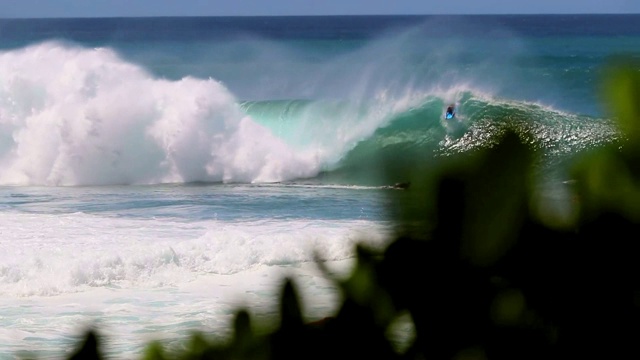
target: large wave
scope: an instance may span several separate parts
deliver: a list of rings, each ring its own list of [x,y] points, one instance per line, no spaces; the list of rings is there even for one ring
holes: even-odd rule
[[[501,98],[460,83],[428,90],[411,87],[387,89],[379,84],[365,97],[338,99],[279,99],[241,102],[221,82],[187,77],[177,80],[169,80],[152,75],[143,68],[123,60],[114,51],[103,48],[89,49],[58,42],[47,42],[0,53],[0,185],[80,185],[206,182],[245,183],[277,182],[308,179],[375,185],[385,178],[382,174],[391,163],[398,172],[408,171],[419,161],[491,145],[491,140],[508,126],[517,129],[537,147],[550,154],[569,154],[616,138],[615,129],[604,119],[563,112],[541,104]],[[444,121],[442,111],[450,102],[457,102],[458,115],[454,121]]]
[[[493,97],[473,89],[457,89],[425,95],[418,101],[405,101],[401,107],[397,103],[387,105],[393,110],[384,111],[378,108],[379,102],[371,108],[360,108],[356,110],[342,104],[327,105],[323,102],[297,101],[273,101],[244,103],[243,108],[256,119],[289,142],[301,141],[303,145],[315,141],[323,144],[322,148],[328,150],[337,145],[340,155],[330,167],[325,167],[316,180],[324,182],[355,183],[362,185],[388,185],[389,180],[406,181],[416,167],[428,164],[437,158],[493,146],[507,129],[514,130],[538,152],[544,160],[543,166],[550,168],[586,150],[595,148],[612,142],[619,138],[619,133],[609,119],[564,112],[542,104]],[[450,121],[443,118],[444,109],[453,101],[458,111],[456,117]],[[343,133],[350,134],[349,141],[344,141]],[[301,129],[312,129],[305,133]],[[304,136],[314,136],[306,140]]]

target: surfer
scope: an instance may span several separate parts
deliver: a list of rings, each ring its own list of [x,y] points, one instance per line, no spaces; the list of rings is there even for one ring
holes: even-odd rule
[[[450,105],[449,105],[446,111],[445,117],[447,118],[445,119],[452,119],[455,115],[454,108],[455,108],[453,104],[452,104]]]

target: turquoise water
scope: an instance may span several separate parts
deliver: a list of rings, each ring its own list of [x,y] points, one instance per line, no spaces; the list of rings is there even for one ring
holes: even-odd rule
[[[97,321],[106,336],[107,353],[122,358],[137,358],[142,342],[157,338],[175,345],[192,330],[201,329],[223,338],[235,305],[246,304],[266,317],[274,315],[277,285],[284,274],[296,274],[307,304],[306,315],[311,319],[329,315],[335,309],[336,289],[314,269],[314,250],[339,272],[349,270],[356,242],[384,247],[392,233],[390,197],[399,191],[388,186],[409,180],[414,169],[454,154],[491,146],[492,136],[510,127],[527,136],[532,146],[543,154],[542,173],[553,173],[577,153],[615,141],[619,135],[598,97],[602,66],[618,53],[639,58],[639,15],[534,16],[456,16],[46,19],[0,20],[0,358],[11,358],[15,353],[32,351],[39,358],[62,358],[84,326]],[[455,121],[443,120],[444,109],[453,102],[458,109]]]

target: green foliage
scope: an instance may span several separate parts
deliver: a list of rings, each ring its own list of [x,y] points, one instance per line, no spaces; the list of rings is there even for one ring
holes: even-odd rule
[[[256,334],[247,310],[238,310],[235,317],[233,338],[227,343],[214,343],[201,334],[193,334],[183,352],[169,354],[159,343],[150,343],[142,359],[329,359],[333,357],[352,359],[519,359],[640,358],[638,346],[640,263],[637,250],[640,216],[640,75],[637,66],[626,63],[608,69],[605,98],[626,139],[617,147],[606,147],[584,155],[570,170],[574,182],[565,185],[576,214],[569,222],[556,221],[537,205],[531,168],[536,155],[513,131],[503,134],[495,147],[449,160],[430,172],[418,171],[410,189],[393,192],[399,208],[397,238],[381,254],[361,247],[357,251],[358,264],[348,280],[333,279],[343,292],[343,301],[334,317],[306,324],[294,280],[285,279],[280,298],[280,322],[278,328],[267,334]],[[401,352],[389,338],[389,328],[401,314],[409,314],[416,333]],[[70,359],[102,359],[95,332],[89,332],[86,340]]]

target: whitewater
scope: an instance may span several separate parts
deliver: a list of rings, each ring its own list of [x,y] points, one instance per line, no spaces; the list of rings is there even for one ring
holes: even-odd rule
[[[341,295],[315,265],[316,258],[326,263],[338,277],[346,275],[353,264],[356,243],[382,249],[394,237],[392,198],[399,190],[390,185],[409,181],[414,170],[453,155],[492,146],[493,137],[508,128],[518,130],[542,156],[541,173],[553,180],[564,180],[561,165],[579,153],[616,141],[620,137],[599,97],[600,72],[610,57],[620,54],[638,55],[638,15],[510,16],[408,16],[191,18],[0,19],[0,359],[29,355],[41,359],[63,359],[86,328],[95,325],[105,337],[105,353],[117,359],[138,359],[146,341],[155,340],[177,347],[192,331],[201,330],[214,337],[225,338],[234,310],[243,305],[261,319],[276,316],[278,288],[285,275],[297,279],[309,321],[331,315]],[[458,108],[455,122],[443,119],[444,109],[453,102]],[[401,336],[411,332],[409,325],[400,329]]]

